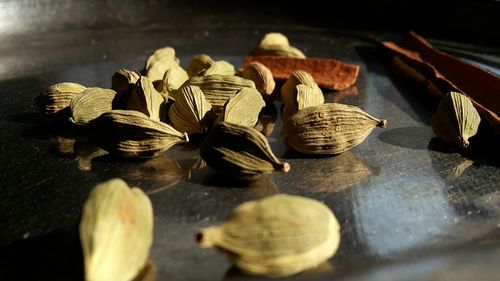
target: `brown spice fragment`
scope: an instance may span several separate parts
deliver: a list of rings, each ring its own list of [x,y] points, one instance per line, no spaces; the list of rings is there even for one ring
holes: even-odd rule
[[[477,110],[488,123],[496,134],[500,134],[500,77],[486,70],[466,62],[436,49],[423,38],[419,36],[414,32],[410,32],[406,40],[399,44],[389,41],[378,41],[383,47],[391,51],[396,57],[400,65],[403,62],[408,71],[413,71],[412,77],[423,76],[428,84],[430,84],[438,90],[432,92],[443,95],[451,91],[460,92],[469,97]]]
[[[334,90],[342,90],[347,88],[355,83],[359,72],[359,65],[354,65],[346,64],[338,60],[321,58],[309,58],[303,59],[286,57],[270,56],[246,56],[244,59],[244,67],[251,63],[256,61],[262,63],[273,72],[274,79],[278,82],[284,82],[290,75],[293,71],[302,70],[311,74],[318,85],[323,88]]]

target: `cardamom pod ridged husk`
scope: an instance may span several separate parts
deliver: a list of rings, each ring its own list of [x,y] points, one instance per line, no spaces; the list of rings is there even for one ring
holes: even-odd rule
[[[296,58],[306,58],[303,52],[296,48],[290,45],[288,38],[284,34],[278,33],[267,33],[263,38],[260,43],[251,53],[253,55],[265,55],[282,56]]]
[[[252,62],[243,69],[242,77],[251,80],[255,83],[256,88],[261,94],[265,101],[271,101],[273,97],[272,95],[274,91],[276,84],[271,71],[266,66],[259,62]]]
[[[228,99],[236,94],[240,89],[247,87],[251,88],[255,88],[255,85],[253,81],[236,76],[221,75],[213,74],[215,75],[205,76],[193,77],[188,80],[186,84],[200,87],[204,94],[206,98],[210,103],[215,110],[220,111]]]
[[[199,87],[187,85],[181,88],[179,92],[180,93],[178,97],[170,108],[168,114],[171,123],[174,128],[182,132],[191,133],[205,133],[207,128],[203,125],[203,119],[206,113],[210,111],[212,107],[205,97],[205,95]]]
[[[282,141],[294,149],[305,154],[338,154],[348,150],[364,141],[365,139],[375,127],[387,128],[387,121],[375,118],[356,106],[334,103],[326,103],[318,106],[304,108],[293,115],[289,119],[284,125],[280,137]]]
[[[98,118],[89,124],[89,139],[104,150],[121,157],[151,158],[167,150],[175,144],[187,142],[189,141],[187,134],[179,132],[168,124],[158,121],[152,120],[141,112],[130,110],[113,110],[103,114]]]
[[[94,187],[84,205],[80,225],[80,236],[84,259],[85,281],[105,281],[109,280],[122,281],[129,281],[139,274],[146,263],[153,240],[153,211],[151,202],[145,193],[137,187],[130,188],[123,180],[116,178],[100,184]]]
[[[136,82],[140,79],[140,75],[138,72],[122,68],[113,74],[112,79],[112,84],[111,89],[117,92],[117,94],[122,95],[128,95],[131,91]]]
[[[95,119],[105,112],[112,110],[113,102],[116,97],[116,93],[114,90],[95,87],[91,87],[93,88],[88,88],[80,94],[75,96],[70,103],[70,108],[71,114],[70,121],[76,124],[81,125],[87,125],[91,121]]]
[[[300,70],[292,72],[292,73],[287,80],[282,86],[280,90],[281,98],[284,103],[288,103],[296,94],[297,89],[296,86],[302,84],[313,87],[319,88],[313,77],[308,72]]]
[[[227,220],[217,226],[201,229],[197,236],[198,244],[202,247],[215,247],[225,253],[236,267],[242,271],[249,274],[271,277],[283,277],[295,274],[319,265],[334,255],[340,243],[340,226],[333,212],[324,204],[316,200],[300,196],[280,194],[259,200],[246,202],[235,208]]]
[[[226,61],[222,60],[218,61],[215,61],[211,66],[204,70],[201,74],[201,76],[207,76],[216,74],[221,75],[234,75],[236,74],[236,70],[234,66],[230,63]]]
[[[164,115],[164,109],[163,105],[164,101],[164,97],[155,89],[151,81],[145,76],[141,76],[135,85],[133,91],[130,96],[128,100],[127,109],[141,112],[152,119],[160,122],[160,117]]]
[[[77,95],[81,94],[86,88],[85,86],[76,83],[66,82],[62,82],[64,83],[59,83],[49,86],[45,92],[36,97],[35,102],[38,107],[40,112],[44,114],[49,115],[55,114],[69,107],[71,100]]]
[[[294,97],[292,97],[290,101],[285,104],[282,111],[282,117],[283,123],[286,123],[291,116],[300,110],[307,107],[316,106],[320,105],[324,103],[324,95],[319,87],[312,87],[304,84],[300,84],[296,86],[296,90],[294,93]]]
[[[248,180],[256,178],[263,174],[278,171],[288,172],[291,166],[285,162],[280,162],[273,153],[267,140],[260,132],[252,128],[235,124],[224,122],[216,122],[212,129],[203,142],[200,148],[200,156],[210,167],[216,171],[238,179]]]
[[[178,92],[177,90],[190,78],[187,73],[182,67],[178,66],[174,66],[166,71],[163,78],[161,85],[161,93],[166,100],[170,98],[176,100]]]
[[[198,76],[211,66],[214,62],[212,58],[209,55],[205,54],[201,54],[194,56],[190,61],[187,68],[186,67],[186,71],[189,77],[193,77]]]
[[[259,114],[264,106],[265,106],[265,102],[262,97],[260,93],[254,88],[242,88],[236,95],[230,98],[224,106],[223,110],[221,114],[222,121],[249,127],[254,127],[259,119]]]
[[[175,49],[168,47],[164,47],[166,48],[157,49],[148,59],[146,63],[145,70],[145,75],[153,82],[162,80],[164,75],[166,71],[172,67],[179,65],[180,61],[175,55]]]
[[[438,107],[431,120],[432,128],[435,134],[444,141],[456,143],[460,148],[464,149],[468,147],[469,143],[469,138],[473,136],[477,133],[481,119],[479,114],[468,97],[460,93],[455,92],[451,92],[442,98]]]

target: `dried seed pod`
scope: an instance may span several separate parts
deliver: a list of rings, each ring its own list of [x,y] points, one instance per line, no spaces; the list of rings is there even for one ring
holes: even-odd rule
[[[456,143],[463,149],[467,148],[469,144],[469,138],[473,136],[477,133],[479,126],[481,120],[479,114],[468,97],[456,92],[451,92],[442,98],[437,110],[433,116],[431,122],[434,133],[440,138],[448,142],[452,142]]]
[[[246,273],[271,277],[285,277],[318,266],[336,253],[340,242],[340,226],[335,216],[327,206],[316,200],[294,195],[279,194],[255,201],[250,201],[242,204],[235,209],[227,220],[220,225],[200,230],[197,236],[198,244],[202,247],[215,247],[226,253],[235,266]]]
[[[182,67],[178,66],[174,66],[166,71],[162,81],[161,88],[161,92],[163,96],[166,100],[169,98],[176,100],[178,92],[177,91],[189,78],[188,74]]]
[[[130,110],[112,110],[102,115],[91,123],[89,127],[89,139],[100,147],[109,152],[122,157],[130,157],[151,158],[167,150],[174,145],[179,143],[188,142],[188,138],[187,134],[179,132],[169,125],[159,121],[152,120],[141,112]]]
[[[235,76],[219,75],[216,74],[208,76],[192,77],[186,82],[188,85],[192,85],[200,87],[204,94],[206,98],[210,103],[216,110],[220,111],[228,99],[233,96],[240,90],[245,87],[255,88],[255,84],[250,80]]]
[[[264,136],[258,131],[252,128],[235,124],[224,122],[217,122],[203,142],[200,149],[200,155],[205,162],[212,168],[218,172],[225,173],[230,176],[241,179],[252,179],[266,173],[270,173],[274,171],[281,171],[288,172],[291,166],[285,162],[280,162],[272,152],[269,144]]]
[[[190,86],[188,85],[181,88],[179,96],[170,108],[168,114],[173,127],[181,132],[192,133],[202,133],[206,131],[206,127],[204,126],[202,121],[206,113],[211,110],[212,106],[207,100],[201,89],[196,86]]]
[[[234,124],[238,124],[244,126],[251,127],[255,126],[259,118],[259,114],[265,105],[263,98],[257,90],[253,88],[242,88],[236,95],[230,98],[225,105],[221,114],[222,121],[229,122]]]
[[[116,72],[115,73],[112,77],[112,84],[111,89],[115,90],[118,94],[123,95],[127,95],[131,90],[136,82],[140,79],[140,75],[138,72],[122,68]]]
[[[296,86],[300,84],[304,84],[312,87],[319,88],[313,77],[307,72],[300,70],[296,70],[298,71],[294,71],[283,85],[280,90],[281,98],[284,103],[288,103],[296,94],[297,89]]]
[[[201,54],[193,57],[190,62],[186,70],[187,73],[189,77],[193,77],[198,76],[205,70],[209,68],[214,62],[210,56],[205,54]]]
[[[261,94],[264,100],[268,101],[272,100],[272,94],[274,91],[276,83],[275,83],[272,72],[264,65],[259,62],[253,62],[247,65],[243,71],[242,76],[244,78],[251,80],[255,83],[256,88]]]
[[[64,82],[56,84],[49,86],[46,91],[35,98],[35,102],[38,106],[40,112],[47,115],[54,114],[59,112],[69,107],[72,98],[80,94],[87,88],[84,86],[76,83]]]
[[[384,128],[387,126],[387,121],[377,119],[355,106],[333,103],[328,103],[317,106],[304,108],[295,114],[285,123],[281,133],[281,140],[297,151],[306,154],[336,154],[341,153],[361,143],[376,126]]]
[[[236,70],[234,66],[230,63],[226,61],[222,60],[218,61],[215,61],[211,66],[204,70],[201,74],[201,76],[207,76],[216,74],[221,75],[234,75],[236,74]]]
[[[137,82],[130,97],[128,101],[127,108],[129,110],[135,110],[143,113],[147,116],[156,121],[160,121],[160,117],[165,114],[161,112],[164,110],[163,106],[164,100],[163,96],[156,90],[150,80],[146,77],[142,76]]]
[[[70,105],[71,116],[70,119],[73,123],[80,125],[86,125],[92,120],[98,117],[102,114],[111,110],[112,109],[113,101],[116,96],[116,92],[112,90],[95,87],[91,88],[88,88],[83,92],[79,95],[76,96],[71,100]]]
[[[257,47],[250,53],[253,55],[270,55],[290,57],[297,58],[306,58],[306,56],[298,49],[290,45],[287,37],[280,33],[267,33],[261,41],[258,47]]]
[[[282,113],[282,117],[283,123],[286,123],[291,116],[297,112],[307,107],[316,106],[320,105],[324,103],[324,95],[319,87],[312,87],[304,84],[300,84],[296,86],[296,91],[294,91],[295,96],[288,102],[284,105]]]
[[[153,213],[151,201],[140,188],[130,188],[123,180],[116,178],[95,186],[84,204],[80,226],[80,236],[84,258],[85,280],[90,281],[110,280],[125,281],[131,280],[139,273],[146,263],[153,240]]]
[[[172,67],[179,65],[180,61],[175,55],[175,50],[170,47],[164,47],[166,48],[157,49],[147,60],[145,68],[146,72],[145,76],[146,76],[153,82],[157,81],[161,81],[166,71]]]

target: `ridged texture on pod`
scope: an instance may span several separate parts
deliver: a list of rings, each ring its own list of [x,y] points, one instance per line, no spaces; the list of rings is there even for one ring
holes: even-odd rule
[[[296,86],[300,84],[304,84],[312,87],[319,88],[313,77],[307,72],[300,70],[296,70],[298,71],[294,71],[283,85],[280,90],[281,98],[284,103],[288,103],[295,95],[297,90]]]
[[[211,110],[212,106],[206,99],[204,94],[200,88],[196,86],[190,86],[188,85],[181,88],[179,92],[179,96],[170,108],[168,113],[170,121],[173,127],[181,132],[192,133],[203,133],[207,129],[203,126],[202,121],[206,113]]]
[[[179,60],[175,55],[175,50],[170,47],[164,47],[166,48],[157,49],[148,59],[145,66],[145,75],[153,82],[160,80],[161,81],[166,71],[167,70],[174,66],[178,66],[180,62]]]
[[[274,91],[276,84],[274,80],[272,72],[264,65],[259,62],[253,62],[247,65],[243,71],[242,76],[244,78],[251,80],[255,83],[256,88],[261,94],[264,100],[268,101],[272,100],[272,95]]]
[[[306,58],[303,52],[296,48],[290,45],[288,39],[284,34],[278,33],[267,33],[261,41],[259,45],[250,53],[253,55],[270,55],[290,57],[297,58]]]
[[[81,94],[86,88],[85,86],[76,83],[65,82],[56,84],[49,86],[46,91],[38,96],[35,100],[40,112],[48,115],[57,113],[62,110],[68,108],[72,99],[77,95]]]
[[[161,92],[165,99],[171,98],[176,100],[178,92],[177,91],[189,78],[188,74],[182,67],[178,66],[174,66],[166,71],[163,78],[161,86]]]
[[[109,152],[122,157],[133,157],[148,158],[153,157],[167,150],[174,145],[179,143],[188,142],[188,138],[187,134],[179,132],[169,125],[158,121],[153,120],[140,112],[129,110],[113,110],[102,115],[91,123],[89,127],[89,139],[97,145]]]
[[[162,110],[163,110],[162,106],[164,102],[164,98],[154,87],[151,81],[147,77],[143,76],[137,81],[134,87],[133,91],[128,100],[127,109],[141,112],[152,119],[158,121],[160,120],[160,116],[163,116]]]
[[[80,225],[80,236],[84,258],[85,281],[106,281],[110,280],[121,281],[130,281],[139,273],[146,263],[153,240],[153,212],[150,200],[139,188],[130,188],[122,179],[113,179],[96,186],[91,192],[84,205]]]
[[[234,96],[229,99],[225,105],[222,112],[221,116],[223,121],[244,126],[250,127],[254,127],[258,121],[259,115],[262,109],[266,105],[260,93],[254,88],[243,88]]]
[[[385,128],[387,125],[387,120],[380,120],[373,117],[361,109],[355,106],[333,103],[327,103],[317,106],[304,108],[295,114],[285,123],[281,133],[281,140],[297,151],[306,154],[336,154],[341,153],[363,142],[364,140],[376,126]]]
[[[200,148],[200,155],[205,162],[212,168],[218,172],[224,173],[235,178],[246,179],[251,179],[266,173],[277,171],[289,172],[291,165],[279,161],[273,153],[267,140],[260,132],[252,128],[235,124],[224,122],[217,122],[203,142]]]
[[[202,229],[198,234],[197,239],[200,247],[215,247],[225,252],[237,268],[249,274],[260,275],[271,277],[285,277],[317,266],[333,256],[337,250],[340,242],[340,226],[335,216],[329,208],[319,201],[299,196],[281,194],[272,196],[256,201],[251,201],[244,203],[236,208],[225,222],[218,226]]]
[[[234,75],[236,74],[236,70],[234,66],[228,62],[223,60],[219,60],[221,61],[216,61],[208,68],[204,70],[201,74],[203,76],[207,76],[216,74],[221,75]]]
[[[479,126],[481,120],[479,114],[468,97],[456,92],[451,92],[442,98],[437,110],[433,116],[431,122],[434,133],[440,138],[448,142],[453,142],[458,144],[462,148],[468,147],[469,143],[468,139],[477,133]]]
[[[76,96],[71,100],[70,105],[71,116],[70,120],[74,123],[80,125],[86,125],[92,120],[98,117],[102,114],[111,110],[112,109],[113,101],[116,96],[116,92],[112,90],[95,87],[91,88],[88,88],[79,95]]]
[[[202,72],[210,67],[214,62],[210,56],[206,54],[201,54],[193,57],[188,65],[186,69],[187,74],[191,77],[199,76]]]
[[[128,94],[131,89],[132,89],[134,84],[140,79],[140,74],[135,71],[133,71],[122,68],[116,72],[115,73],[112,77],[112,84],[111,89],[115,90],[117,93],[121,95]]]
[[[214,108],[220,111],[228,99],[236,94],[240,90],[245,87],[255,88],[255,84],[250,80],[235,76],[218,75],[216,73],[215,75],[196,77],[192,77],[186,82],[188,85],[192,85],[200,87],[204,94],[206,98]]]
[[[296,86],[296,90],[291,100],[284,105],[282,113],[282,117],[283,123],[286,123],[291,116],[300,110],[308,107],[320,105],[324,103],[324,95],[319,87],[312,87],[304,84],[300,84]]]

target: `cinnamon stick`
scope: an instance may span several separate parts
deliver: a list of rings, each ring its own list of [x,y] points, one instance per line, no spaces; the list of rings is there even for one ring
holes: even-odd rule
[[[356,81],[359,71],[359,66],[357,65],[346,64],[338,60],[321,58],[309,58],[303,59],[275,56],[246,56],[244,59],[244,67],[254,61],[260,62],[270,69],[273,74],[274,79],[278,82],[282,82],[286,80],[294,70],[303,70],[311,74],[315,81],[320,87],[333,90],[343,90],[353,85]]]
[[[436,49],[423,38],[419,36],[414,32],[410,32],[408,38],[399,44],[389,41],[378,41],[382,46],[392,52],[399,60],[395,60],[405,64],[413,70],[418,72],[416,75],[424,76],[432,85],[440,91],[433,91],[444,95],[450,91],[455,91],[460,92],[469,97],[478,111],[481,115],[493,129],[496,134],[500,134],[500,77],[486,70],[457,58],[446,53]]]

